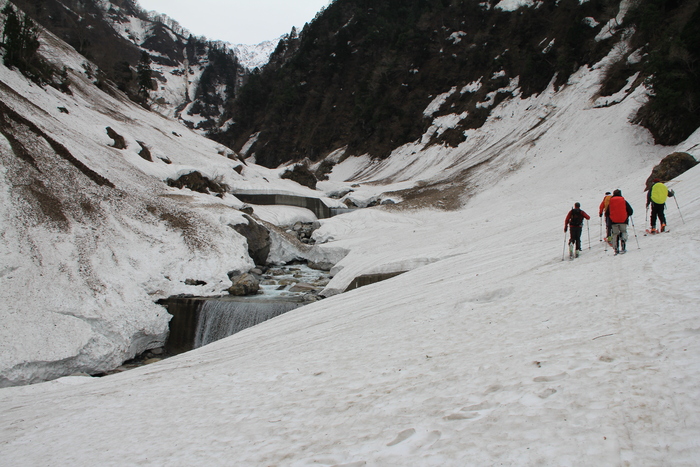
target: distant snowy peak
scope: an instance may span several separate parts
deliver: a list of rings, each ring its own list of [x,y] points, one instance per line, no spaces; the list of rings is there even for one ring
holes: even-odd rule
[[[283,36],[273,40],[266,41],[256,45],[251,45],[239,44],[230,46],[236,55],[240,64],[248,70],[252,70],[256,68],[260,68],[268,63],[271,55],[274,51]]]
[[[120,37],[142,52],[147,52],[151,59],[150,67],[154,81],[157,85],[149,92],[148,101],[149,108],[169,118],[174,118],[189,128],[203,135],[217,127],[224,110],[224,103],[233,99],[247,71],[244,64],[239,64],[239,59],[229,43],[211,40],[203,36],[196,36],[171,17],[156,11],[146,11],[134,0],[93,0],[103,13],[102,17],[106,25]],[[251,53],[249,59],[264,64],[269,58],[269,52],[267,56]],[[136,67],[131,54],[121,59],[128,62],[133,71]],[[105,68],[113,66],[108,63],[101,63]],[[276,45],[266,45],[273,50]],[[130,84],[121,83],[124,88]]]
[[[221,49],[229,49],[233,51],[241,65],[249,70],[260,68],[269,62],[270,57],[276,48],[283,35],[281,37],[260,43],[255,45],[241,44],[234,44],[200,36],[202,40],[213,43]],[[186,39],[192,34],[179,23],[165,14],[160,13],[156,11],[149,11],[145,14],[151,22],[157,22],[162,24],[176,34]],[[110,5],[114,8],[113,3],[106,0],[102,0],[105,4]],[[121,34],[128,38],[126,34]]]

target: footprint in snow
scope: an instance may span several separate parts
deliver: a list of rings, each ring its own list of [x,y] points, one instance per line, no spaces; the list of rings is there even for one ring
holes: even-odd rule
[[[493,290],[471,298],[468,301],[476,303],[489,303],[500,300],[507,297],[513,293],[514,288],[510,287],[511,288],[504,288]]]
[[[481,403],[462,408],[461,410],[464,411],[480,411],[489,409],[493,408],[494,405],[486,402],[481,402]]]
[[[536,377],[532,380],[535,382],[551,382],[558,381],[564,379],[568,377],[568,373],[564,372],[557,375],[547,376],[542,376]]]
[[[449,421],[460,420],[464,420],[476,418],[479,414],[473,413],[464,413],[458,412],[445,416],[444,419]]]
[[[473,419],[481,415],[480,411],[487,410],[493,408],[492,404],[485,402],[466,407],[463,407],[459,412],[448,415],[443,418],[446,420],[460,420]]]
[[[412,428],[404,430],[398,434],[396,438],[386,445],[390,447],[398,444],[404,441],[412,436],[416,433],[416,431],[414,428]]]
[[[417,431],[413,428],[410,428],[399,433],[394,440],[387,444],[388,448],[401,443],[411,438],[410,442],[411,446],[411,451],[415,452],[416,451],[423,448],[429,448],[441,438],[441,432],[437,430],[429,432],[423,432],[416,436]]]

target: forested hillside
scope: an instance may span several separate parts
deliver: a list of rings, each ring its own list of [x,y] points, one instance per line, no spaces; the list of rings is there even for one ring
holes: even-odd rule
[[[457,0],[335,0],[301,31],[285,35],[266,66],[249,74],[226,45],[192,36],[174,20],[145,13],[134,0],[104,2],[68,0],[14,1],[16,5],[95,64],[96,68],[83,71],[108,92],[110,82],[136,102],[183,123],[269,167],[306,158],[317,162],[336,149],[347,148],[345,155],[367,154],[382,158],[401,145],[419,139],[439,116],[459,122],[434,134],[431,143],[456,146],[465,140],[465,130],[481,127],[494,107],[514,93],[523,98],[540,93],[551,83],[559,89],[579,67],[592,66],[614,49],[615,58],[601,83],[600,96],[610,96],[645,84],[650,91],[649,101],[633,119],[650,130],[658,144],[673,145],[687,138],[700,124],[700,13],[697,0],[566,0],[537,2]],[[439,95],[447,96],[439,111],[425,115],[427,106]]]
[[[246,146],[247,155],[255,155],[258,163],[269,166],[305,158],[318,161],[332,151],[347,146],[347,154],[384,157],[401,145],[418,139],[432,122],[423,112],[436,96],[451,91],[441,113],[459,116],[459,124],[433,137],[433,143],[455,146],[465,139],[464,130],[482,126],[492,108],[518,88],[521,98],[542,92],[552,82],[558,87],[565,86],[570,75],[581,66],[591,66],[617,47],[616,63],[610,67],[601,88],[601,95],[612,95],[625,88],[629,90],[646,82],[655,95],[636,117],[637,122],[649,128],[659,144],[675,144],[686,138],[700,123],[700,84],[698,76],[700,45],[698,2],[694,0],[643,0],[635,2],[608,0],[550,0],[513,6],[516,2],[461,0],[388,0],[380,2],[365,0],[336,0],[297,36],[281,42],[268,67],[252,76],[235,101],[231,101],[225,119],[235,122],[224,131],[212,133],[211,137],[239,151]]]

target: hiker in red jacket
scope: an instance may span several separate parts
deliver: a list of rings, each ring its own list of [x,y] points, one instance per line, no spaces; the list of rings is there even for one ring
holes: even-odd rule
[[[610,217],[612,224],[613,245],[616,254],[622,252],[626,252],[627,230],[628,218],[633,214],[633,210],[629,203],[622,197],[621,190],[616,189],[610,199],[606,213]]]
[[[584,218],[589,220],[590,216],[582,210],[580,208],[580,203],[576,202],[573,209],[569,211],[565,220],[565,224],[564,231],[566,232],[568,227],[570,232],[570,237],[569,244],[574,244],[576,252],[576,256],[578,256],[578,252],[581,251],[581,237],[583,221]]]

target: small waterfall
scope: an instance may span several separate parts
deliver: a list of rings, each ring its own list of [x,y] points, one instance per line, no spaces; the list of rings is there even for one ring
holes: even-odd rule
[[[202,346],[231,335],[313,301],[308,298],[321,290],[330,280],[330,275],[326,272],[315,270],[304,264],[291,264],[268,269],[260,278],[261,293],[252,296],[236,297],[230,295],[214,297],[175,296],[159,300],[158,303],[164,306],[172,316],[169,325],[170,333],[163,348],[168,355],[176,355]]]
[[[197,348],[234,334],[238,332],[284,313],[302,305],[303,303],[291,301],[269,300],[206,300],[200,309],[194,338],[194,344],[193,348]]]

